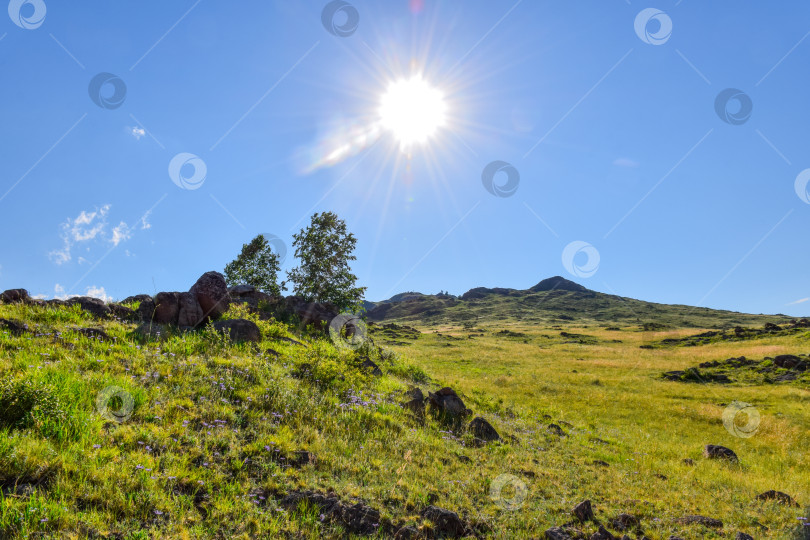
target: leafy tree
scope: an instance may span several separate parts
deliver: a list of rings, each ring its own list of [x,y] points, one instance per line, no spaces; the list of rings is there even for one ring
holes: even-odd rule
[[[349,262],[357,259],[352,253],[356,245],[356,239],[353,234],[347,232],[345,222],[332,212],[314,213],[310,226],[293,235],[296,256],[302,264],[288,272],[288,278],[294,287],[294,294],[301,296],[308,301],[331,302],[340,310],[359,309],[366,287],[355,287],[357,277],[350,271]]]
[[[227,284],[231,286],[246,284],[251,285],[262,291],[278,297],[285,285],[284,281],[280,285],[277,281],[280,269],[278,255],[272,251],[271,246],[265,237],[260,234],[253,239],[250,243],[243,245],[241,252],[236,259],[226,265],[224,273]]]

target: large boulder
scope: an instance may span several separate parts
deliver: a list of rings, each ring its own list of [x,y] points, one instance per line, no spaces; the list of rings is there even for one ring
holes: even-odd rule
[[[202,322],[204,318],[202,309],[195,295],[188,292],[179,293],[178,302],[178,307],[177,326],[182,327],[196,327]]]
[[[228,289],[231,302],[244,304],[254,311],[266,311],[275,312],[279,307],[283,306],[283,298],[277,297],[258,290],[254,286],[248,285],[238,285]]]
[[[214,320],[220,317],[228,310],[230,302],[227,286],[223,275],[219,272],[211,271],[202,275],[189,290],[196,298],[203,311],[203,316],[205,320]]]
[[[0,293],[0,303],[29,303],[31,299],[27,290],[25,289],[11,289]]]
[[[429,393],[428,398],[431,408],[435,412],[441,417],[452,422],[457,423],[472,414],[471,410],[467,409],[460,397],[450,387],[446,387],[439,390],[435,393]]]
[[[232,341],[246,341],[257,342],[261,340],[261,332],[257,325],[251,321],[244,319],[229,319],[215,322],[213,326],[217,332],[223,332],[227,333]]]
[[[440,536],[445,537],[456,538],[464,535],[467,528],[466,524],[460,519],[457,513],[435,506],[429,506],[420,513],[422,518],[430,520],[434,524],[436,531]]]
[[[152,319],[153,322],[164,325],[177,323],[180,306],[179,304],[180,292],[159,292],[155,297],[155,302],[154,313]]]

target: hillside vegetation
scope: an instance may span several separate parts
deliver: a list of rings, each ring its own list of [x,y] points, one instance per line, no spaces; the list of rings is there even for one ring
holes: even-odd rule
[[[668,381],[663,373],[734,356],[760,358],[810,352],[810,331],[764,334],[740,341],[720,340],[695,346],[641,346],[665,339],[680,339],[706,330],[623,324],[613,327],[581,321],[527,322],[518,316],[481,318],[473,324],[371,324],[368,339],[357,349],[297,324],[285,324],[233,303],[224,319],[250,319],[262,332],[259,342],[234,342],[209,326],[192,332],[164,326],[159,332],[114,319],[96,319],[78,306],[0,304],[0,488],[0,538],[433,538],[589,538],[603,526],[606,534],[636,538],[731,538],[740,531],[761,539],[797,536],[807,509],[755,497],[772,489],[789,495],[793,504],[808,505],[810,486],[805,473],[810,465],[810,386],[806,372],[777,384],[742,378],[728,384]],[[430,393],[449,385],[464,401],[463,421],[401,405],[414,400],[415,387]],[[754,435],[743,439],[724,428],[723,412],[734,401],[754,403],[762,418]],[[738,461],[704,458],[704,445],[720,444],[736,451]],[[580,523],[571,510],[586,499],[592,504],[594,519]],[[474,416],[484,418],[497,433],[467,428]]]

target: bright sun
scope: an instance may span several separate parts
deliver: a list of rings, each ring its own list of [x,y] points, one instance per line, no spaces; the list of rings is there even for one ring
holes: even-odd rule
[[[414,77],[408,80],[399,80],[390,85],[381,100],[380,114],[382,126],[391,131],[403,147],[424,142],[440,128],[445,124],[446,107],[443,94],[420,77]]]

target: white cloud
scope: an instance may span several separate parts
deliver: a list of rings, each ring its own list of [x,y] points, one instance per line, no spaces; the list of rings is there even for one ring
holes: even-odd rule
[[[107,295],[104,287],[98,287],[94,285],[87,288],[85,295],[91,297],[100,299],[106,302],[110,302],[114,299],[111,296]]]
[[[791,302],[788,304],[786,305],[794,305],[804,303],[810,301],[810,297],[806,298],[804,298]]]
[[[621,167],[631,168],[635,168],[639,167],[639,163],[631,159],[627,158],[618,158],[613,161],[613,165]]]
[[[126,223],[122,221],[112,231],[112,236],[110,240],[114,246],[118,246],[122,241],[125,241],[131,238],[132,234],[130,227]]]
[[[111,302],[113,298],[107,294],[105,288],[93,285],[86,288],[86,290],[83,296],[87,296],[100,299],[106,302]],[[63,286],[57,283],[54,287],[54,292],[53,299],[66,300],[73,297],[80,296],[75,294],[67,294]],[[45,298],[45,295],[39,295],[38,298]]]
[[[107,204],[92,212],[81,211],[77,217],[73,219],[68,218],[62,225],[60,235],[63,242],[63,247],[48,253],[51,260],[60,265],[71,260],[71,250],[75,244],[85,242],[91,241],[103,234],[108,222],[106,218],[111,205]]]
[[[135,127],[129,127],[128,125],[127,129],[130,134],[137,140],[138,140],[145,135],[145,131],[143,128]]]
[[[102,240],[110,243],[115,247],[131,239],[137,229],[143,230],[150,229],[151,225],[148,221],[151,210],[142,216],[132,227],[122,220],[118,225],[110,229],[107,218],[112,205],[107,204],[93,211],[81,211],[76,218],[68,218],[60,227],[60,236],[63,243],[62,248],[51,251],[48,255],[53,262],[59,266],[73,259],[72,251],[80,244],[84,244],[86,252],[90,253],[89,243],[96,240]],[[85,257],[78,257],[77,262],[81,264],[89,262]]]

